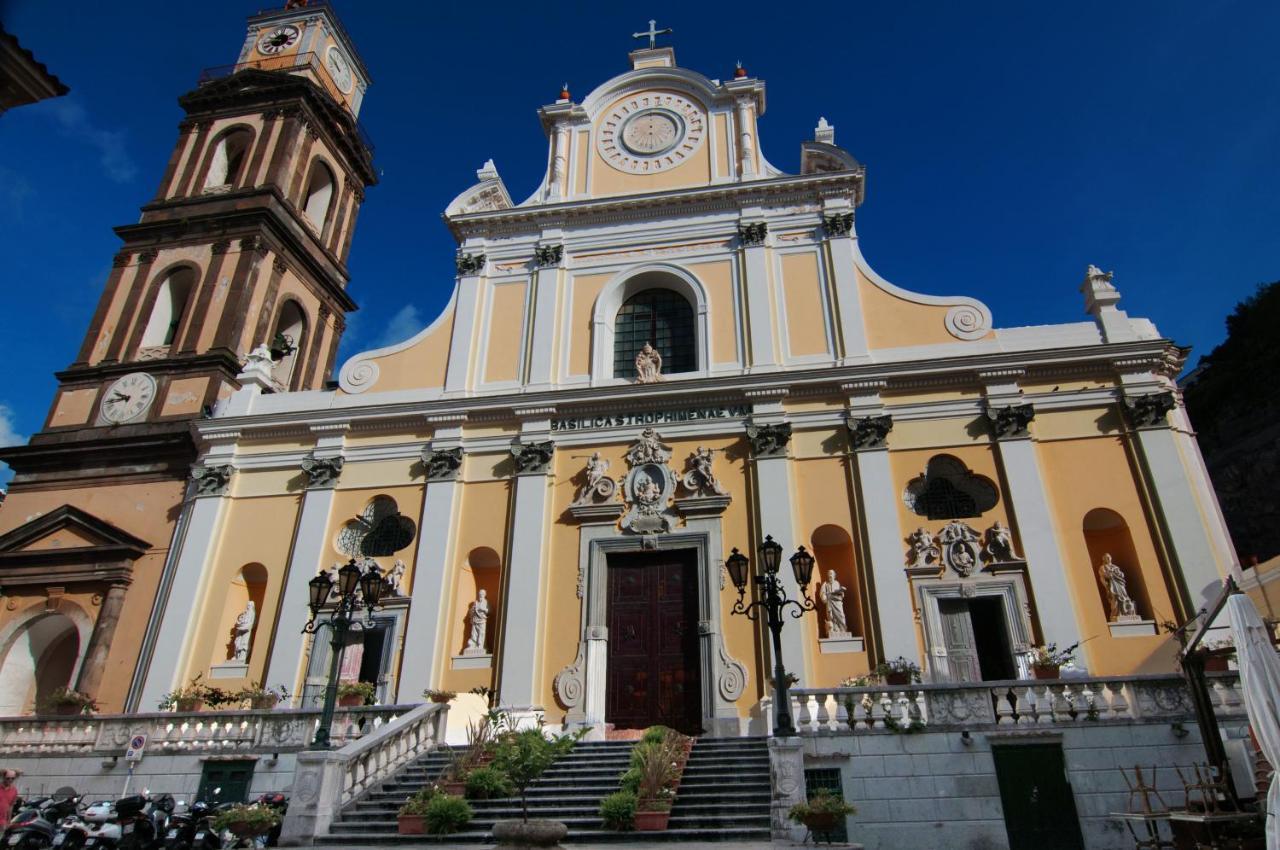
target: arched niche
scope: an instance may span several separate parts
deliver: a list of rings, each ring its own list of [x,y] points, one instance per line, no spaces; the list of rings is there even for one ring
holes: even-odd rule
[[[469,634],[468,614],[471,603],[476,599],[480,590],[484,590],[489,604],[489,616],[485,642],[485,652],[491,654],[496,643],[495,622],[501,585],[501,557],[494,549],[487,547],[476,547],[469,551],[459,573],[454,606],[455,637],[452,644],[459,655],[465,650]]]
[[[268,577],[268,572],[264,565],[255,562],[244,565],[227,586],[220,617],[220,634],[224,639],[214,647],[210,664],[216,665],[234,661],[235,625],[238,617],[246,611],[248,602],[254,602],[254,625],[250,633],[248,662],[254,658],[258,650],[257,637],[261,621]]]
[[[172,346],[196,283],[197,273],[193,267],[183,265],[168,272],[158,289],[141,342],[141,349],[147,349]]]
[[[301,377],[300,367],[307,344],[307,331],[308,325],[306,313],[296,300],[288,299],[282,304],[269,342],[280,340],[288,343],[292,350],[286,354],[275,364],[273,372],[275,378],[286,388],[296,388]]]
[[[838,580],[845,589],[844,608],[847,624],[852,635],[860,637],[864,635],[862,603],[859,592],[860,583],[855,560],[853,542],[849,533],[841,527],[827,524],[816,528],[811,537],[812,551],[815,559],[814,580],[815,585],[811,592],[816,601],[822,583],[826,580],[828,572],[834,570]],[[821,638],[830,638],[826,628],[826,611],[819,601],[819,626]]]
[[[620,310],[632,298],[650,289],[668,290],[683,298],[689,305],[693,314],[695,369],[678,374],[682,377],[694,377],[706,374],[709,367],[710,342],[707,315],[708,300],[703,286],[692,274],[677,266],[666,264],[653,264],[627,270],[617,275],[604,286],[593,307],[593,345],[592,380],[596,382],[622,379],[615,372],[615,327]],[[664,356],[663,377],[675,377],[668,373]]]
[[[225,132],[215,140],[208,158],[203,186],[203,193],[213,193],[229,191],[241,181],[254,135],[248,127],[236,127]]]
[[[305,193],[302,207],[305,218],[312,224],[318,233],[322,233],[327,222],[334,193],[335,183],[333,173],[327,165],[317,159],[312,166]]]
[[[1120,514],[1108,508],[1095,508],[1086,514],[1082,522],[1082,529],[1101,606],[1108,620],[1113,620],[1108,607],[1108,593],[1099,575],[1098,568],[1106,555],[1110,555],[1113,562],[1120,567],[1125,576],[1128,594],[1134,601],[1137,614],[1145,620],[1153,619],[1154,612],[1140,567],[1140,563],[1128,525]]]
[[[0,716],[18,715],[35,710],[41,701],[58,687],[71,686],[78,671],[82,644],[81,628],[72,617],[60,612],[49,613],[42,610],[11,631],[0,649]]]

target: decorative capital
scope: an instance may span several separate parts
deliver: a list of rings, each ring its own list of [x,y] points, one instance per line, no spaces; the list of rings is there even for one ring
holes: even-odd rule
[[[138,258],[139,264],[149,264],[154,262],[158,256],[158,251],[154,249],[149,249],[139,253]]]
[[[524,444],[518,443],[511,448],[511,453],[515,463],[518,475],[531,474],[543,474],[549,471],[555,447],[551,441]]]
[[[475,254],[459,253],[456,258],[456,267],[459,275],[478,274],[483,270],[485,259],[484,253]]]
[[[113,267],[123,267],[128,265],[132,255],[130,252],[125,251],[114,255],[112,263]]]
[[[1134,427],[1153,427],[1167,424],[1166,414],[1176,408],[1176,400],[1172,391],[1163,391],[1124,399],[1124,406]]]
[[[782,423],[765,425],[747,424],[746,432],[751,448],[752,455],[756,458],[779,457],[784,457],[792,432],[791,423]]]
[[[423,448],[420,455],[426,478],[428,482],[453,480],[458,477],[463,457],[463,451],[461,447],[449,449],[433,449],[429,442]]]
[[[262,115],[264,120],[270,121],[281,116],[282,110],[278,108],[273,108],[264,111]]]
[[[312,452],[305,456],[301,463],[301,468],[308,478],[308,489],[330,488],[336,485],[346,460],[341,456],[319,458]]]
[[[534,256],[535,266],[540,267],[557,266],[562,262],[563,254],[563,245],[559,244],[543,245],[535,248]]]
[[[242,238],[239,243],[241,251],[255,251],[265,253],[268,249],[268,247],[263,239],[259,236],[255,234]]]
[[[986,413],[989,422],[994,436],[998,439],[1028,436],[1028,425],[1034,418],[1035,414],[1033,406],[1029,404],[1020,404],[1000,407],[988,407]]]
[[[752,222],[738,224],[738,235],[743,245],[764,245],[768,231],[768,226],[766,222]]]
[[[273,261],[273,269],[276,274],[284,274],[288,269],[288,264],[282,257],[276,256]]]
[[[214,255],[218,255],[225,254],[228,250],[230,246],[230,241],[225,239],[216,241],[211,244],[211,253]]]
[[[225,493],[230,480],[235,470],[233,466],[228,464],[195,467],[192,472],[192,478],[195,483],[196,496],[221,496]]]
[[[853,212],[845,212],[824,216],[823,221],[824,228],[828,236],[848,236],[852,231],[854,216]]]
[[[886,446],[887,436],[893,427],[892,417],[887,414],[874,416],[858,417],[850,417],[846,419],[846,425],[850,433],[850,439],[855,450],[881,449]]]

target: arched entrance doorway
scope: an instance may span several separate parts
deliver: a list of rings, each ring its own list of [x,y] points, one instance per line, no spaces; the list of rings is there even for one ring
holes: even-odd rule
[[[49,613],[32,617],[6,643],[0,663],[0,717],[27,713],[56,688],[69,685],[76,670],[81,648],[79,631],[72,618],[60,613]]]

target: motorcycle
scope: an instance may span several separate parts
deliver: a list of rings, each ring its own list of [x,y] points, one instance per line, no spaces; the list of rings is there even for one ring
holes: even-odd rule
[[[214,813],[214,805],[205,801],[196,801],[185,811],[179,811],[170,818],[164,835],[163,850],[220,850],[222,843],[221,838],[208,822]]]
[[[84,818],[96,825],[85,839],[83,846],[86,850],[150,850],[156,842],[155,826],[150,813],[145,811],[151,800],[145,795],[132,795],[117,800],[104,812],[105,805],[98,804],[86,810]]]
[[[7,850],[41,850],[52,847],[59,822],[64,818],[77,812],[81,797],[70,786],[57,789],[51,796],[30,801],[18,814],[4,832],[3,847]]]

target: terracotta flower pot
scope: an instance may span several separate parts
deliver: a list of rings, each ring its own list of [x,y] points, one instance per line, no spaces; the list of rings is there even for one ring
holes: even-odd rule
[[[911,676],[909,672],[903,672],[891,671],[885,675],[884,680],[887,685],[900,686],[911,684]]]
[[[832,812],[811,812],[809,815],[805,816],[803,822],[810,832],[817,833],[828,833],[834,831],[843,817]]]
[[[363,695],[359,694],[352,694],[338,697],[338,705],[342,707],[359,707],[364,705],[365,701]]]
[[[271,831],[272,827],[259,824],[244,822],[236,822],[227,825],[227,829],[234,835],[240,838],[249,838],[264,835]]]
[[[453,796],[464,796],[466,784],[465,780],[450,780],[440,782],[440,786],[446,794]]]
[[[179,699],[175,701],[175,710],[182,713],[197,712],[201,710],[203,706],[203,700],[199,698],[188,698],[184,699]]]
[[[1234,653],[1223,653],[1212,651],[1205,654],[1204,663],[1204,672],[1225,672],[1229,670],[1229,661]]]
[[[1060,670],[1059,665],[1036,665],[1032,667],[1033,677],[1038,680],[1043,680],[1056,679],[1060,678]]]
[[[424,819],[423,815],[398,815],[398,833],[404,835],[413,835],[424,834],[425,830]]]
[[[277,704],[280,698],[276,695],[270,695],[255,697],[251,700],[251,709],[258,710],[268,710],[273,709]]]
[[[53,706],[53,714],[57,716],[75,716],[83,713],[83,706],[76,703],[66,703]]]
[[[667,829],[670,816],[670,809],[665,810],[651,811],[636,810],[635,815],[635,831],[663,831]]]

